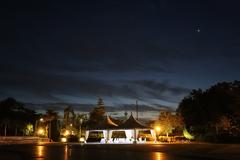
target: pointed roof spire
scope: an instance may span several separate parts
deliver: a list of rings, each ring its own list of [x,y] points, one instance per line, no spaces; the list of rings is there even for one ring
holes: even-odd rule
[[[129,118],[122,124],[117,127],[119,129],[148,129],[152,127],[149,127],[143,124],[137,120],[133,117],[132,112],[131,113],[131,114]]]
[[[99,130],[112,129],[116,128],[118,125],[113,122],[107,114],[106,117],[105,117],[103,122],[97,125],[87,126],[87,130]]]
[[[109,115],[107,113],[106,120],[106,124],[114,126],[119,126],[111,120]]]

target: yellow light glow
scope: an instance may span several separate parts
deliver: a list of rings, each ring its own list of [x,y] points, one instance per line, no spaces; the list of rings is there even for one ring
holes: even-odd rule
[[[41,128],[39,128],[37,133],[39,134],[37,135],[43,135],[44,134],[44,130]]]
[[[80,139],[79,137],[79,142],[85,142],[85,140],[82,136]]]
[[[61,137],[61,142],[67,142],[67,138],[63,137],[62,139]]]
[[[45,153],[45,149],[44,146],[40,145],[41,146],[37,146],[37,153],[38,157],[42,158],[43,157]]]
[[[194,138],[194,136],[189,133],[186,128],[183,130],[183,133],[184,137],[190,140],[193,140]]]
[[[64,136],[68,136],[70,134],[69,130],[66,130],[64,134]]]
[[[163,160],[167,159],[166,155],[160,152],[153,152],[153,156],[152,159],[157,160]]]
[[[40,118],[40,121],[43,122],[43,118]]]
[[[155,129],[158,133],[159,132],[161,131],[161,127],[157,126],[156,125]]]

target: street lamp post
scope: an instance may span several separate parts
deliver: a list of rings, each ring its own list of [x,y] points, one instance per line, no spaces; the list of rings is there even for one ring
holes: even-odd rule
[[[51,143],[51,133],[52,135],[51,130],[51,126],[52,128],[51,123],[52,120],[50,120],[49,122],[48,133],[49,131],[48,136],[48,137]]]
[[[82,130],[81,132],[82,121],[83,121],[81,117],[80,121],[80,125],[79,130],[80,137],[81,139]]]

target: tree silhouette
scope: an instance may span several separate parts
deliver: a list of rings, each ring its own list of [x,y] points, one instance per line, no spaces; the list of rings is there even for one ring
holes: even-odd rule
[[[23,134],[23,130],[26,126],[28,123],[35,124],[36,117],[37,117],[34,111],[26,108],[25,109],[24,104],[17,101],[13,98],[7,98],[7,99],[0,101],[0,120],[1,134],[5,136],[12,135],[16,135],[20,134],[21,135]]]
[[[240,117],[240,81],[236,81],[232,82],[223,82],[212,86],[208,89],[204,91],[200,90],[194,90],[186,97],[180,102],[177,112],[181,114],[184,118],[185,124],[188,130],[200,136],[210,134],[215,135],[219,135],[219,129],[226,129],[226,124],[231,125],[227,127],[229,130],[228,134],[233,134],[236,136],[240,136],[239,128],[240,120],[239,115]]]
[[[48,136],[50,140],[53,139],[57,139],[58,136],[59,138],[59,129],[57,129],[58,127],[57,125],[58,113],[51,109],[47,109],[45,116],[44,114],[44,119],[47,123],[48,132]],[[54,126],[53,124],[54,121]],[[53,132],[54,130],[54,134]]]
[[[103,98],[99,98],[98,100],[97,107],[94,107],[92,111],[90,113],[89,124],[91,125],[95,125],[101,123],[104,119],[106,113],[105,110],[104,103],[102,99]]]

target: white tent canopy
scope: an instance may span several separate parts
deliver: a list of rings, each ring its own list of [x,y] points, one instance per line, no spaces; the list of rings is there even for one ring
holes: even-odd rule
[[[140,122],[135,119],[132,115],[124,122],[118,126],[118,125],[111,121],[111,119],[107,115],[105,121],[101,124],[97,126],[92,127],[88,127],[86,131],[86,136],[85,138],[87,139],[89,135],[89,132],[94,131],[98,131],[103,133],[103,138],[101,141],[101,143],[137,143],[138,140],[137,140],[139,132],[139,131],[150,130],[151,135],[156,141],[156,136],[154,130],[151,128],[146,126]],[[119,138],[113,139],[112,136],[113,131],[124,131],[126,136],[126,138]]]

